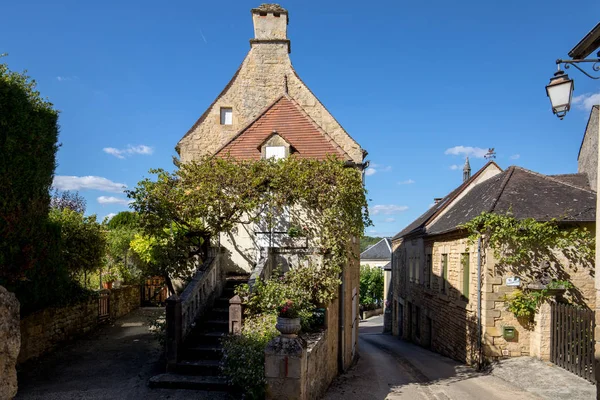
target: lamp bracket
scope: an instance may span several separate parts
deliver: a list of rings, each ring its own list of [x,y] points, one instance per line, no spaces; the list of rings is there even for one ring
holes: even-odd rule
[[[600,76],[592,76],[578,65],[580,63],[593,63],[592,67],[591,67],[593,71],[598,72],[600,71],[600,58],[596,59],[578,59],[568,60],[556,59],[556,63],[560,71],[560,65],[563,64],[565,69],[567,69],[573,66],[581,72],[590,78],[595,80],[600,79]],[[600,51],[599,54],[600,56]]]

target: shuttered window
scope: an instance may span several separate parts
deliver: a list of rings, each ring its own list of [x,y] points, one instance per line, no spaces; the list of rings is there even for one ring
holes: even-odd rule
[[[442,254],[441,277],[442,276],[441,288],[441,292],[443,293],[447,293],[448,279],[448,269],[447,271],[448,263],[448,255],[446,254]]]
[[[462,293],[464,297],[468,300],[469,296],[470,282],[470,254],[468,253],[463,253],[461,256],[462,260],[463,276],[463,288]]]

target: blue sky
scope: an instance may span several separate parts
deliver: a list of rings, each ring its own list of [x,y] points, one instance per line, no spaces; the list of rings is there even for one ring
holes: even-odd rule
[[[546,174],[577,172],[577,154],[592,103],[599,100],[600,84],[571,69],[577,103],[563,122],[552,115],[544,88],[555,69],[554,59],[564,56],[598,21],[600,2],[583,0],[573,3],[554,1],[442,1],[414,2],[380,1],[366,7],[364,1],[294,1],[282,2],[290,14],[288,34],[292,44],[292,62],[301,77],[351,135],[367,150],[375,172],[366,178],[375,226],[366,230],[369,235],[393,235],[428,208],[434,197],[441,197],[461,183],[462,173],[463,156],[470,154],[473,173],[484,164],[480,149],[495,147],[499,166],[519,165]],[[58,154],[57,186],[78,190],[88,201],[88,212],[102,217],[128,208],[120,184],[131,188],[153,168],[173,169],[174,146],[228,82],[250,48],[248,41],[253,35],[250,8],[260,5],[258,1],[208,2],[190,1],[72,1],[20,0],[3,4],[3,22],[0,26],[0,53],[10,53],[4,60],[14,70],[26,70],[37,80],[40,91],[60,109],[61,147]]]

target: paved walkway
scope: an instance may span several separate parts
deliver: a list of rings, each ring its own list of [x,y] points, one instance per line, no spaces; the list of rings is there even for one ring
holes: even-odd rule
[[[18,372],[19,390],[16,399],[54,400],[137,399],[151,400],[160,399],[180,400],[187,399],[225,399],[222,394],[185,390],[149,389],[147,385],[148,379],[164,369],[165,362],[159,359],[161,352],[160,346],[149,330],[149,323],[164,313],[163,308],[141,308],[103,327],[96,332],[35,361],[29,362],[20,367]]]
[[[595,386],[559,368],[527,358],[510,359],[497,365],[491,372],[481,373],[447,358],[391,336],[382,334],[382,317],[378,316],[360,323],[359,350],[360,358],[356,365],[345,374],[337,378],[326,395],[324,399],[365,400],[400,399],[455,400],[484,399],[488,400],[541,399],[555,399],[586,400],[595,398]]]

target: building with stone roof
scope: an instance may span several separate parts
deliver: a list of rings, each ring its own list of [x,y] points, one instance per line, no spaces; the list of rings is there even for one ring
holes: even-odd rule
[[[550,279],[567,278],[574,284],[572,300],[581,306],[593,309],[595,304],[594,266],[569,261],[559,254],[560,262],[551,265],[529,266],[523,276],[515,276],[514,272],[499,267],[490,248],[479,248],[467,240],[467,232],[459,227],[484,212],[510,214],[518,219],[533,218],[539,221],[557,220],[560,226],[567,229],[573,226],[586,227],[595,232],[596,194],[590,187],[587,174],[581,173],[549,176],[514,166],[503,170],[491,160],[480,170],[393,237],[392,270],[391,321],[386,321],[393,333],[452,358],[469,363],[477,362],[478,356],[477,303],[478,259],[481,259],[481,299],[482,351],[485,358],[492,359],[504,356],[532,355],[549,360],[550,337],[543,327],[551,319],[539,310],[533,324],[518,319],[505,308],[504,296],[519,288],[506,285],[519,277],[521,287],[536,282],[535,276],[546,276]],[[515,328],[516,338],[505,338],[505,327]]]

